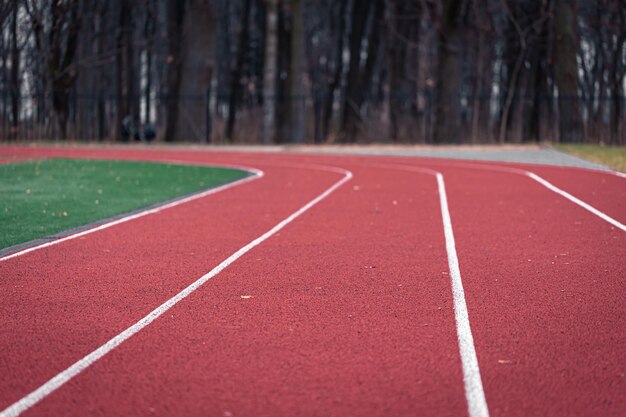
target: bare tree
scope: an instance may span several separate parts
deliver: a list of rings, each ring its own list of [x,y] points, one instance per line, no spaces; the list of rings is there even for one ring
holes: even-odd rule
[[[433,135],[433,143],[440,143],[457,142],[461,141],[461,110],[460,106],[461,76],[460,52],[461,40],[459,21],[461,10],[461,0],[444,0],[439,25],[439,39],[436,90],[435,121]]]
[[[384,4],[383,0],[368,1],[364,0],[354,0],[352,7],[352,23],[348,38],[349,55],[350,59],[345,81],[345,89],[339,138],[341,142],[348,142],[356,139],[361,121],[360,109],[364,99],[367,88],[371,83],[373,72],[377,58],[381,35],[382,23],[381,19],[384,9]]]
[[[67,128],[70,106],[70,94],[78,73],[78,69],[75,63],[78,35],[81,23],[78,0],[50,0],[46,1],[26,0],[24,4],[30,21],[35,41],[35,47],[42,61],[46,76],[46,83],[51,91],[53,108],[58,122],[59,136],[62,140],[67,138]]]
[[[304,76],[306,72],[304,30],[304,21],[302,0],[292,0],[291,5],[292,22],[291,45],[291,52],[290,56],[291,60],[289,78],[290,82],[291,100],[291,104],[289,107],[289,113],[291,132],[291,141],[295,143],[300,143],[304,142],[305,132],[305,104],[306,100],[304,86]]]
[[[10,5],[11,9],[10,13],[11,17],[10,29],[11,39],[11,63],[9,87],[9,91],[11,98],[11,122],[10,139],[16,139],[18,134],[21,90],[20,63],[20,49],[18,35],[18,24],[19,4],[18,0],[12,0]]]
[[[611,23],[610,29],[613,34],[612,38],[608,42],[612,51],[609,61],[610,62],[608,74],[610,93],[611,106],[610,119],[610,138],[612,144],[623,145],[626,143],[622,130],[624,127],[624,88],[626,77],[626,6],[622,3],[620,8],[620,1],[612,1],[610,7],[613,12],[610,19]]]
[[[237,29],[239,33],[239,40],[234,59],[231,59],[231,75],[229,96],[228,109],[228,117],[226,126],[225,137],[226,141],[230,142],[234,140],[234,135],[237,107],[242,97],[242,79],[244,63],[249,41],[250,32],[249,27],[249,23],[251,8],[251,0],[243,0],[243,11]]]
[[[582,130],[581,115],[578,96],[578,77],[577,54],[579,43],[576,18],[577,18],[575,2],[564,0],[555,0],[554,13],[554,20],[555,40],[559,46],[555,48],[555,63],[554,67],[556,84],[558,88],[559,125],[559,140],[563,142],[579,142],[582,136]]]
[[[163,0],[0,0],[0,134],[2,139],[43,138],[120,139],[125,118],[138,130],[142,123],[153,123],[159,138],[169,141],[209,141],[213,125],[217,141],[277,143],[309,141],[324,142],[412,141],[417,142],[485,142],[517,143],[544,140],[580,141],[623,144],[625,140],[626,7],[623,0],[572,1],[563,0]]]
[[[275,142],[276,138],[275,110],[277,94],[277,72],[276,68],[277,64],[277,48],[278,4],[278,0],[266,0],[266,13],[267,19],[265,41],[265,62],[263,88],[263,113],[262,136],[262,142],[266,144]]]
[[[180,91],[180,87],[182,76],[182,64],[183,56],[182,52],[183,36],[183,27],[186,9],[186,1],[168,1],[167,20],[167,32],[168,54],[166,59],[167,65],[166,108],[166,118],[167,116],[165,135],[165,141],[169,142],[173,141],[177,138]]]
[[[179,107],[176,136],[177,140],[204,142],[207,136],[206,115],[208,104],[207,100],[213,71],[213,40],[214,20],[211,5],[205,0],[187,0],[187,9],[185,15],[183,27],[184,28],[181,47],[182,51],[180,94],[184,99],[178,102]]]

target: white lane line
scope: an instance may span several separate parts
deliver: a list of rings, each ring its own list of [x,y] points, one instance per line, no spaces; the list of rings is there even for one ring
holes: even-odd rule
[[[258,169],[239,167],[235,167],[249,172],[253,175],[241,179],[188,197],[165,205],[117,219],[107,223],[52,241],[48,242],[25,249],[0,258],[0,262],[6,261],[26,254],[35,251],[58,244],[109,228],[113,226],[143,217],[148,215],[157,213],[170,208],[196,200],[260,178],[264,176],[264,172]],[[221,166],[219,165],[211,165],[214,166]]]
[[[397,169],[435,176],[437,181],[440,204],[448,262],[451,281],[457,336],[461,360],[465,394],[470,417],[489,417],[489,412],[485,395],[469,319],[469,315],[464,292],[449,209],[443,174],[435,170],[427,168],[402,165],[368,165],[376,167],[390,169]]]
[[[462,365],[464,383],[469,415],[471,417],[488,417],[489,413],[484,391],[470,325],[469,318],[455,245],[455,241],[452,226],[444,180],[442,173],[436,173],[440,202],[449,268],[452,284],[452,289],[458,341]]]
[[[452,286],[457,334],[461,357],[466,397],[468,404],[468,410],[470,417],[488,417],[489,413],[485,396],[469,320],[469,316],[463,288],[450,215],[448,207],[444,178],[441,173],[431,169],[404,165],[394,165],[398,168],[432,175],[436,175],[438,185],[448,260]],[[626,226],[581,200],[562,190],[532,172],[520,169],[506,167],[476,164],[460,163],[452,166],[488,170],[502,172],[525,176],[531,178],[550,190],[564,197],[620,229],[626,232]],[[382,168],[390,168],[393,166],[377,165]]]
[[[108,341],[103,345],[52,378],[37,389],[13,404],[0,413],[0,417],[16,417],[33,406],[121,344],[148,325],[175,305],[181,301],[242,256],[263,242],[321,201],[327,197],[338,188],[351,179],[353,175],[350,171],[329,167],[329,170],[343,173],[344,177],[322,193],[268,231],[237,251],[213,269],[151,312],[139,321]]]
[[[550,190],[562,196],[609,223],[623,231],[626,232],[626,226],[620,222],[616,220],[592,206],[561,189],[555,186],[535,173],[526,170],[526,175]]]
[[[505,167],[496,165],[488,165],[468,163],[458,163],[449,163],[448,165],[453,167],[474,169],[492,171],[520,175],[530,178],[552,191],[562,196],[600,218],[621,230],[626,232],[626,226],[620,222],[578,198],[559,188],[533,172],[527,170],[509,167]],[[596,172],[605,173],[604,171],[600,171],[590,170]]]

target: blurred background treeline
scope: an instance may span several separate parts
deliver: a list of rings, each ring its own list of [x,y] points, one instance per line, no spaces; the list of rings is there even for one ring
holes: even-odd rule
[[[148,140],[223,143],[515,143],[545,141],[626,144],[626,0],[96,0],[0,0],[0,140],[54,140],[117,141]]]

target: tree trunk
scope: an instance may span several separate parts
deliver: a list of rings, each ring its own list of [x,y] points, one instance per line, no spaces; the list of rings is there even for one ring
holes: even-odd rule
[[[276,122],[275,114],[277,91],[277,43],[278,7],[278,0],[266,0],[267,9],[266,13],[267,17],[266,25],[265,48],[265,62],[263,86],[264,97],[263,104],[262,143],[267,144],[274,143],[276,139]]]
[[[121,0],[119,10],[119,26],[117,36],[116,67],[117,71],[117,117],[116,124],[117,140],[127,140],[122,135],[122,128],[123,122],[126,117],[131,116],[131,104],[133,89],[133,71],[132,30],[132,0]],[[137,122],[133,120],[133,125]]]
[[[241,79],[243,71],[245,56],[249,41],[249,19],[251,7],[251,0],[244,0],[243,11],[239,25],[240,32],[239,37],[239,42],[234,62],[231,62],[231,74],[228,109],[228,116],[225,134],[225,140],[228,142],[233,142],[236,117],[238,103],[241,99],[241,92],[242,88],[241,83]]]
[[[364,99],[367,88],[371,82],[380,44],[381,24],[380,19],[384,11],[384,0],[369,1],[363,0],[355,0],[352,13],[352,29],[349,36],[350,62],[346,82],[345,95],[343,107],[341,129],[339,138],[341,142],[348,142],[356,139],[361,121],[360,109]],[[371,20],[367,46],[366,60],[361,69],[361,60],[362,46],[365,38],[368,20]]]
[[[74,126],[75,138],[82,141],[87,141],[95,136],[94,134],[96,125],[95,120],[96,100],[92,93],[98,90],[94,88],[97,82],[94,71],[85,64],[86,69],[82,70],[77,78],[75,89],[76,92],[74,100],[75,125]],[[79,37],[78,62],[89,62],[98,59],[96,44],[97,22],[99,11],[88,9],[89,5],[82,1],[80,13],[88,19],[85,25],[82,25]]]
[[[145,107],[143,121],[146,123],[151,123],[152,103],[153,75],[153,60],[157,19],[157,9],[156,0],[151,0],[146,3],[147,13],[144,29],[144,37],[146,41],[145,53],[146,55],[146,66],[145,75],[146,79],[144,93]]]
[[[347,0],[339,0],[340,2],[338,14],[338,27],[336,35],[336,39],[337,45],[335,51],[334,63],[335,65],[333,74],[327,88],[324,99],[322,121],[322,137],[327,141],[330,131],[330,122],[332,117],[335,92],[339,86],[341,81],[341,77],[343,70],[343,62],[344,36],[346,24],[346,14],[348,2]]]
[[[177,141],[185,141],[204,142],[206,137],[206,104],[205,95],[210,86],[212,76],[213,60],[213,17],[210,3],[205,0],[187,0],[187,8],[184,21],[184,30],[182,48],[180,95],[179,107],[176,136]]]
[[[55,109],[59,131],[59,137],[62,141],[67,139],[67,125],[69,114],[69,109],[70,105],[69,102],[70,98],[69,96],[69,92],[65,90],[65,87],[56,83],[53,83],[56,87],[53,92],[52,97],[53,108]]]
[[[183,55],[182,45],[183,41],[183,26],[185,14],[186,1],[169,1],[167,15],[167,35],[168,43],[167,70],[167,86],[166,107],[165,111],[166,117],[166,125],[164,138],[166,142],[171,142],[177,140],[178,121],[181,75]]]
[[[611,103],[610,122],[610,132],[611,144],[618,145],[624,145],[624,136],[621,130],[623,123],[624,114],[623,107],[624,84],[626,73],[624,61],[624,49],[626,46],[626,16],[625,18],[626,11],[622,10],[618,10],[617,23],[615,27],[618,32],[616,35],[616,46],[613,52],[611,67],[609,71],[609,81],[611,90],[610,99]]]
[[[152,50],[153,46],[150,42],[146,50],[146,81],[144,93],[145,107],[143,121],[146,123],[151,123],[152,101],[151,94],[153,81],[152,83],[153,57],[153,52]]]
[[[460,55],[461,37],[458,23],[461,4],[461,0],[445,0],[443,6],[443,14],[441,18],[441,28],[439,28],[439,37],[438,56],[436,88],[435,121],[433,136],[433,143],[460,142],[461,124],[460,92],[461,82]]]
[[[582,127],[578,96],[578,70],[576,56],[579,45],[577,27],[576,6],[575,2],[564,0],[555,0],[554,23],[556,45],[555,52],[555,78],[558,89],[559,127],[559,141],[564,142],[577,142],[581,141]]]
[[[363,40],[365,33],[367,18],[369,14],[370,2],[366,0],[354,0],[352,8],[351,27],[348,38],[349,55],[350,57],[346,80],[344,100],[342,108],[342,114],[339,141],[345,143],[355,138],[359,114],[357,106],[358,96],[359,71],[361,60],[361,52]]]
[[[20,49],[18,43],[18,19],[19,5],[18,0],[13,0],[12,4],[11,25],[10,29],[11,33],[11,67],[9,89],[11,100],[11,125],[9,139],[16,140],[18,136],[21,88],[20,77]]]
[[[514,142],[520,142],[521,126],[520,127],[522,115],[524,94],[518,81],[526,53],[526,49],[525,40],[522,39],[522,46],[519,51],[519,54],[509,76],[506,98],[503,106],[498,139],[501,144],[507,142],[507,134],[510,130],[514,132]],[[514,109],[513,118],[518,120],[511,120],[511,110]],[[517,102],[514,101],[517,96]]]
[[[483,94],[484,87],[483,83],[484,79],[483,73],[485,72],[485,50],[486,48],[484,31],[480,27],[476,46],[477,51],[476,53],[477,65],[474,82],[472,110],[471,131],[471,142],[476,143],[480,141],[480,135],[479,131],[481,111],[480,112],[481,102],[484,99]]]
[[[292,39],[291,23],[287,11],[286,3],[279,1],[277,26],[277,66],[276,72],[277,76],[276,95],[276,105],[275,112],[277,116],[275,120],[276,128],[276,143],[286,143],[290,142],[291,126],[291,98],[292,94],[291,89],[291,84],[289,76],[284,76],[291,73],[291,37]]]
[[[304,25],[302,0],[292,0],[292,20],[291,51],[290,60],[291,58],[289,81],[290,82],[291,102],[289,116],[290,114],[291,141],[294,143],[303,143],[305,138],[305,108],[306,100],[304,86],[304,76],[306,68],[305,58]]]
[[[96,79],[94,87],[94,91],[97,92],[96,116],[97,132],[97,137],[99,141],[103,141],[106,135],[106,108],[104,94],[106,84],[104,72],[107,70],[103,68],[98,68],[96,75]],[[94,17],[95,51],[96,56],[101,57],[104,49],[104,30],[107,20],[106,6],[100,8]]]
[[[407,98],[404,80],[406,76],[406,61],[408,50],[408,43],[411,36],[411,27],[413,23],[406,16],[408,11],[407,6],[403,1],[395,1],[389,3],[391,19],[391,28],[388,32],[387,49],[387,69],[389,80],[389,139],[394,142],[398,141],[399,119],[402,109],[402,104]]]
[[[77,50],[79,32],[81,24],[81,17],[79,13],[79,1],[75,0],[67,4],[61,5],[52,2],[52,27],[61,27],[63,21],[67,22],[67,30],[64,49],[61,44],[63,38],[61,33],[52,34],[50,47],[51,51],[48,64],[49,77],[51,78],[53,108],[57,117],[60,140],[67,140],[67,125],[70,107],[70,92],[78,75],[78,71],[74,65],[74,61]]]
[[[524,136],[527,140],[531,140],[537,142],[541,141],[541,132],[540,127],[544,98],[548,96],[547,85],[548,80],[546,68],[547,66],[547,52],[548,34],[547,19],[543,19],[543,16],[547,16],[549,10],[544,6],[541,10],[543,21],[531,48],[529,62],[530,67],[528,71],[528,95],[527,108],[525,109],[524,126]]]

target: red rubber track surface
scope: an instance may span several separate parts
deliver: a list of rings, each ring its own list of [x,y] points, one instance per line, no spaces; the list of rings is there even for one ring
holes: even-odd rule
[[[0,164],[6,164],[20,162],[29,161],[33,159],[33,158],[28,157],[24,156],[8,155],[4,155],[0,154]]]
[[[0,410],[7,407],[119,333],[342,178],[318,165],[350,169],[354,178],[268,240],[252,250],[161,317],[23,414],[28,415],[169,415],[244,416],[311,415],[337,416],[418,415],[456,416],[467,414],[437,186],[433,176],[402,170],[401,165],[433,168],[444,174],[466,299],[487,402],[491,416],[568,415],[620,416],[626,413],[624,376],[626,243],[623,232],[525,176],[461,166],[456,162],[431,159],[202,152],[127,149],[4,148],[2,153],[25,157],[76,157],[174,161],[250,166],[266,172],[262,178],[195,201],[0,263]],[[533,172],[623,223],[626,216],[626,180],[607,174],[575,169],[513,165]]]

